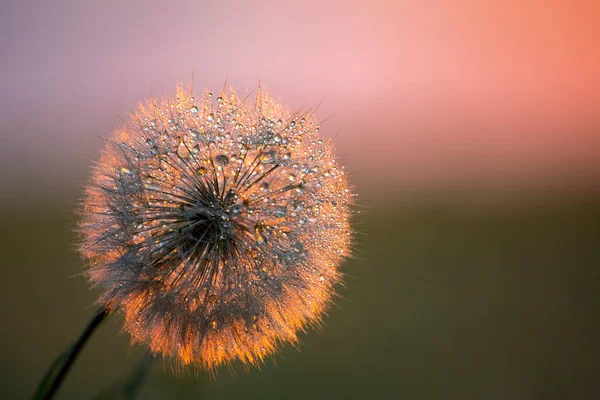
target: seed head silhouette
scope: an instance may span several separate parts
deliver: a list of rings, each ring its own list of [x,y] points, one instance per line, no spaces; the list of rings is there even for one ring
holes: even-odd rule
[[[322,141],[319,136],[319,126],[312,113],[294,113],[276,102],[259,87],[254,105],[249,106],[232,89],[215,98],[208,90],[201,99],[195,99],[192,92],[179,85],[175,97],[143,103],[125,125],[112,132],[87,188],[78,230],[82,236],[80,251],[90,261],[86,273],[93,285],[103,288],[99,303],[122,310],[125,317],[124,330],[129,332],[133,342],[146,343],[153,352],[171,356],[181,364],[211,369],[238,359],[247,364],[260,363],[285,342],[297,343],[297,332],[311,325],[318,325],[334,298],[334,285],[340,281],[339,265],[349,254],[352,233],[349,221],[352,198],[343,169],[336,161],[332,141]]]

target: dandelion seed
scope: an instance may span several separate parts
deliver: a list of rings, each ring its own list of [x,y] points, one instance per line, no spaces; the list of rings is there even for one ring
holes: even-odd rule
[[[332,143],[319,139],[318,125],[313,115],[295,115],[259,90],[255,107],[249,106],[232,91],[213,99],[209,92],[198,102],[180,87],[175,97],[142,105],[128,124],[112,134],[89,184],[79,227],[82,238],[81,253],[91,261],[87,273],[91,282],[104,290],[98,302],[120,308],[125,314],[125,330],[129,332],[133,342],[146,343],[153,352],[173,357],[182,364],[211,369],[237,359],[250,364],[260,363],[284,342],[297,342],[297,331],[320,322],[334,295],[334,285],[340,281],[339,265],[349,252],[351,239],[349,220],[351,199],[344,171],[335,160]]]

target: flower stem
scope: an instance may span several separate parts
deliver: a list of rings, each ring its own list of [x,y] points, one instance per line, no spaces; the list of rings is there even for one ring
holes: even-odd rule
[[[75,343],[63,355],[59,356],[59,360],[66,356],[58,371],[52,379],[51,369],[58,368],[57,361],[52,365],[42,381],[38,386],[37,390],[33,398],[36,400],[48,400],[52,399],[60,387],[73,364],[88,340],[99,325],[104,321],[111,311],[109,307],[104,306],[99,309],[94,317],[90,321]],[[47,384],[51,378],[51,383]]]

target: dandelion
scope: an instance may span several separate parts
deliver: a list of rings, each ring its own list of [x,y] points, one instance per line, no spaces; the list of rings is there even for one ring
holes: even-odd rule
[[[259,88],[254,105],[250,106],[232,90],[223,92],[217,98],[207,91],[199,100],[180,86],[175,97],[141,104],[125,126],[113,132],[96,167],[86,193],[79,229],[82,239],[81,252],[90,262],[86,273],[92,283],[103,290],[99,303],[122,311],[125,317],[124,331],[130,332],[132,343],[146,343],[152,352],[170,356],[182,365],[190,365],[210,370],[238,359],[247,364],[260,363],[283,343],[297,343],[297,331],[319,323],[334,298],[334,285],[340,282],[339,264],[348,256],[351,239],[349,220],[351,197],[344,171],[336,161],[332,142],[320,139],[318,123],[312,113],[294,113],[276,102]]]

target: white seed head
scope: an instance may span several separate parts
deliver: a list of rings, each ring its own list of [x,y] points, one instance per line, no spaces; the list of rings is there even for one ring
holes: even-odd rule
[[[87,271],[90,281],[104,290],[99,302],[121,309],[125,316],[125,330],[131,333],[132,341],[146,343],[154,352],[172,356],[181,363],[210,369],[237,359],[250,364],[259,362],[274,352],[280,343],[297,341],[297,330],[319,322],[331,303],[335,284],[340,281],[339,265],[349,253],[352,232],[349,224],[351,196],[343,169],[336,163],[332,142],[320,140],[317,121],[312,114],[293,113],[275,102],[259,88],[254,106],[249,106],[231,90],[223,93],[216,99],[208,92],[198,101],[180,86],[175,97],[141,105],[128,124],[113,132],[95,169],[87,191],[79,227],[82,238],[81,253],[91,261]]]

